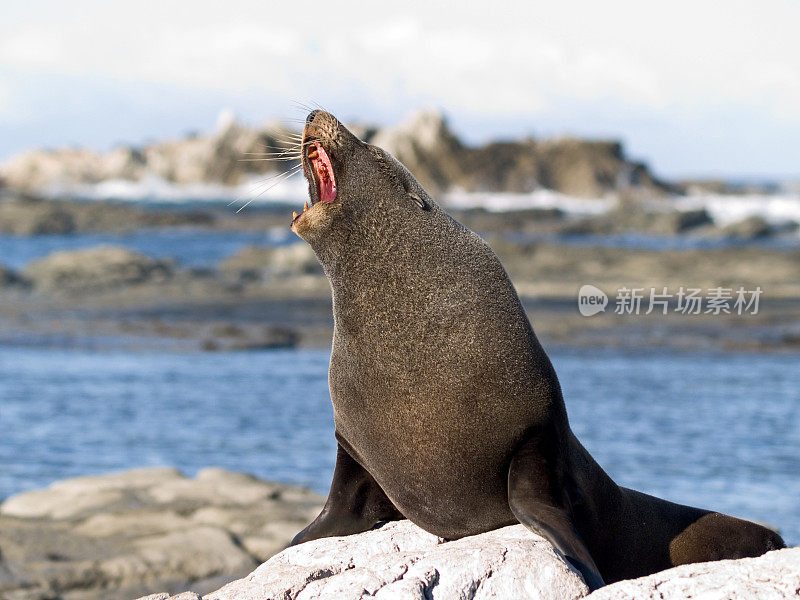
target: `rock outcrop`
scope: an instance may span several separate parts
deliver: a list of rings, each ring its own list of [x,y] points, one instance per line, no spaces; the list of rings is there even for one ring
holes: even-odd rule
[[[638,579],[618,582],[600,589],[589,596],[590,600],[683,600],[689,598],[708,600],[772,600],[795,599],[800,597],[800,547],[770,552],[760,557],[685,565]]]
[[[82,203],[66,201],[55,201],[32,197],[11,197],[0,200],[0,232],[19,235],[60,234],[95,231],[128,231],[145,227],[178,226],[187,225],[206,226],[214,224],[214,216],[208,212],[191,210],[187,211],[145,210],[131,206],[104,202]]]
[[[414,114],[397,126],[384,128],[353,127],[362,138],[388,150],[400,159],[430,191],[437,194],[453,190],[526,193],[542,187],[577,196],[600,196],[612,191],[643,190],[649,193],[662,193],[668,188],[650,173],[645,165],[629,160],[619,142],[582,140],[571,138],[548,140],[522,139],[469,147],[451,131],[443,114],[428,111]],[[137,181],[153,177],[179,184],[210,183],[236,184],[251,179],[254,175],[294,166],[292,161],[258,160],[289,148],[288,131],[276,125],[254,128],[244,127],[228,116],[220,120],[215,133],[156,143],[141,148],[121,147],[104,154],[84,149],[34,150],[15,157],[0,167],[0,175],[10,187],[23,190],[39,190],[52,186],[67,187],[119,179]]]
[[[525,193],[541,188],[552,189],[571,196],[598,197],[613,191],[645,190],[651,193],[664,193],[668,187],[655,178],[644,164],[630,161],[625,155],[621,143],[614,141],[597,141],[568,138],[537,140],[531,138],[491,143],[476,147],[464,145],[450,130],[442,114],[428,111],[414,114],[397,126],[378,130],[367,136],[367,141],[384,148],[403,162],[430,191],[439,193],[457,189],[469,192],[502,192]]]
[[[800,548],[772,552],[758,558],[687,565],[638,579],[611,584],[591,594],[579,575],[547,541],[519,525],[449,542],[427,533],[407,521],[398,521],[362,534],[314,541],[284,550],[247,576],[201,598],[205,600],[362,600],[368,598],[399,600],[532,600],[589,598],[598,600],[625,599],[653,599],[676,600],[690,598],[727,599],[796,598],[800,587]],[[195,600],[200,596],[186,592],[179,595],[157,594],[139,600]]]
[[[322,268],[311,247],[306,244],[296,244],[286,246],[274,247],[247,246],[222,262],[219,268],[221,273],[227,277],[237,279],[248,279],[261,280],[273,277],[290,277],[306,275],[323,275]]]
[[[517,598],[532,598],[565,600],[581,598],[589,591],[576,571],[566,563],[547,541],[521,526],[514,526],[450,542],[427,533],[408,521],[388,523],[378,529],[357,535],[324,539],[290,548],[269,560],[248,576],[204,597],[204,600],[328,599],[351,600],[371,598],[393,600],[459,599],[510,600]]]
[[[301,488],[259,480],[247,475],[216,469],[206,469],[190,480],[172,468],[148,468],[101,476],[83,477],[61,481],[47,488],[12,496],[0,505],[0,599],[15,600],[128,600],[155,590],[177,591],[190,588],[204,594],[244,575],[288,545],[293,535],[318,513],[322,497]]]
[[[14,157],[0,168],[0,175],[9,187],[21,190],[37,190],[52,185],[65,185],[81,183],[94,183],[114,179],[137,181],[150,176],[181,184],[218,182],[236,185],[248,174],[264,173],[275,169],[275,161],[252,160],[286,147],[287,131],[279,126],[271,125],[255,129],[242,126],[226,115],[211,135],[191,135],[182,139],[159,142],[141,148],[120,147],[106,153],[83,149],[69,148],[54,150],[32,150]]]
[[[761,216],[751,216],[729,224],[722,228],[721,234],[729,237],[750,239],[767,237],[775,232],[775,228]]]
[[[35,289],[45,291],[81,291],[113,288],[120,286],[165,279],[171,276],[173,267],[167,262],[154,259],[140,253],[116,246],[100,246],[81,250],[55,252],[28,265],[24,271],[25,278],[31,281]]]
[[[301,488],[259,480],[248,475],[210,468],[189,479],[173,468],[145,468],[114,474],[67,479],[43,489],[11,496],[0,505],[0,597],[9,600],[128,600],[146,594],[152,600],[255,600],[341,600],[370,598],[398,600],[427,599],[578,599],[589,593],[578,573],[544,539],[517,525],[447,543],[406,521],[393,522],[363,534],[323,539],[286,549],[291,537],[319,512],[323,497]],[[638,579],[614,583],[588,596],[592,599],[681,599],[689,597],[715,599],[797,598],[800,581],[800,547],[772,552],[758,558],[687,565]]]
[[[27,282],[17,273],[1,264],[0,265],[0,291],[10,288],[22,286],[26,285]]]
[[[671,206],[663,206],[657,205],[649,206],[645,203],[634,199],[623,199],[607,212],[566,223],[560,229],[560,233],[569,234],[578,234],[607,235],[625,233],[634,233],[658,235],[678,235],[697,230],[702,227],[713,228],[713,220],[705,209],[687,210],[678,210]]]

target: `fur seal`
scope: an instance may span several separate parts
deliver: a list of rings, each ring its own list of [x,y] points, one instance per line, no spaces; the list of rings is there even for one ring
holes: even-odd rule
[[[487,244],[444,212],[401,163],[383,150],[360,141],[329,113],[314,110],[306,120],[300,154],[312,204],[292,220],[291,229],[311,245],[331,282],[335,322],[329,376],[338,450],[330,493],[321,514],[293,539],[293,543],[364,531],[383,521],[407,518],[429,532],[451,540],[519,522],[546,538],[580,571],[591,590],[621,579],[638,577],[684,563],[753,556],[785,546],[778,533],[754,523],[710,511],[680,505],[617,486],[576,439],[571,431],[557,375],[536,337],[507,274]]]

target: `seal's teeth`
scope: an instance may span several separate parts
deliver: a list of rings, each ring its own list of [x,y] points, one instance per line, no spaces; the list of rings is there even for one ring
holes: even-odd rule
[[[309,206],[308,202],[305,202],[304,207],[304,213],[307,209],[308,211]]]
[[[313,147],[309,150],[307,155],[309,159],[317,159],[319,155],[318,150],[314,147]]]
[[[298,213],[295,211],[293,211],[293,220],[297,218],[298,217]]]

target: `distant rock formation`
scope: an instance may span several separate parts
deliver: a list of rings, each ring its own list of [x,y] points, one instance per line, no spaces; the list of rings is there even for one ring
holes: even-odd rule
[[[679,211],[670,206],[649,206],[642,202],[631,198],[623,198],[607,212],[566,223],[560,229],[561,234],[611,235],[631,232],[655,235],[677,235],[700,230],[713,230],[713,221],[705,209],[699,209]]]
[[[26,283],[18,274],[1,264],[0,265],[0,292],[1,292],[10,287],[14,287],[22,285]]]
[[[129,231],[146,227],[183,226],[189,225],[202,226],[213,226],[214,217],[211,213],[197,210],[179,211],[157,210],[144,210],[134,206],[111,203],[85,203],[65,201],[52,201],[34,197],[11,197],[0,199],[0,233],[8,233],[16,235],[67,234],[78,232],[117,231]]]
[[[38,290],[48,291],[83,292],[170,278],[173,270],[170,262],[157,260],[120,246],[100,246],[92,248],[77,250],[55,252],[28,265],[24,271],[24,276]]]
[[[148,177],[156,177],[178,184],[209,183],[237,184],[244,175],[269,172],[275,169],[275,161],[255,160],[289,147],[285,141],[288,131],[275,124],[256,129],[244,127],[231,119],[223,119],[211,135],[192,135],[182,139],[159,142],[141,148],[131,147],[118,147],[105,154],[86,149],[31,150],[12,158],[0,168],[0,176],[8,186],[19,190],[34,191],[53,185],[90,184],[115,179],[138,181]]]
[[[513,141],[496,141],[477,147],[466,146],[451,132],[443,115],[432,112],[418,112],[395,127],[375,131],[366,140],[387,150],[405,164],[426,187],[437,192],[458,188],[470,192],[502,192],[525,193],[541,188],[551,189],[571,196],[596,197],[614,191],[640,189],[652,192],[664,192],[669,187],[655,178],[644,164],[633,162],[625,157],[621,143],[614,141],[595,141],[565,138],[538,141],[532,138]]]
[[[219,269],[222,275],[229,279],[237,280],[266,280],[273,277],[286,278],[307,275],[323,275],[322,268],[311,247],[305,244],[293,244],[274,248],[254,246],[246,246],[222,262]]]
[[[405,164],[430,191],[437,194],[453,190],[472,192],[508,192],[525,193],[544,187],[574,196],[594,197],[617,191],[642,190],[649,193],[662,193],[670,188],[650,173],[646,165],[627,159],[621,144],[615,141],[593,141],[570,138],[547,140],[524,139],[512,141],[498,141],[475,147],[464,144],[451,130],[443,114],[428,111],[415,113],[396,126],[384,128],[354,126],[355,132],[368,142],[385,148]],[[120,147],[106,153],[82,149],[34,150],[16,156],[0,167],[0,178],[17,190],[37,191],[48,187],[95,183],[120,179],[134,181],[155,177],[177,184],[217,183],[235,185],[259,174],[289,167],[296,163],[259,159],[290,148],[289,137],[291,131],[274,124],[258,128],[245,127],[226,114],[212,134],[155,143],[142,148]]]

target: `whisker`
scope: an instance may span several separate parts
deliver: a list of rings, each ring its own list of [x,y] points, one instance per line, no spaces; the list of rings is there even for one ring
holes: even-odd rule
[[[258,144],[260,148],[267,150],[271,152],[282,152],[299,151],[305,146],[312,144],[312,140],[308,140],[302,143],[298,141],[291,141],[282,142],[286,145],[282,146],[274,146],[263,144]]]
[[[238,159],[238,162],[247,161],[265,161],[282,162],[294,160],[300,160],[303,158],[299,155],[289,155],[285,156],[270,156],[250,157]]]
[[[280,152],[265,152],[267,153],[247,152],[241,154],[248,156],[271,157],[281,157],[290,156],[294,155],[300,157],[302,153],[294,149]]]
[[[280,146],[274,146],[259,144],[263,149],[273,151],[279,151],[281,152],[296,149],[298,145],[294,144],[288,145],[282,147]]]
[[[303,141],[303,136],[299,134],[291,134],[283,138],[275,136],[275,141],[280,142],[287,144],[295,144]]]
[[[261,187],[273,183],[273,180],[278,181],[284,176],[288,174],[292,175],[296,174],[303,165],[301,164],[294,166],[279,173],[266,178],[252,185],[253,186],[246,195],[252,194]],[[226,206],[230,206],[244,200],[244,196],[240,196],[230,201]]]
[[[253,152],[245,152],[241,153],[244,155],[257,156],[265,156],[284,155],[290,153],[288,150],[285,152],[269,152],[265,153]],[[291,151],[295,153],[297,152],[293,151]]]
[[[284,161],[299,160],[300,156],[289,156],[287,157],[272,157],[252,158],[238,159],[238,162],[244,162],[267,161],[273,161],[271,162],[280,161]]]
[[[283,138],[275,137],[276,141],[279,141],[285,143],[293,143],[302,142],[303,136],[299,134],[294,135],[290,134]]]
[[[306,104],[297,100],[293,100],[292,102],[298,110],[304,110],[309,113],[313,111],[314,109],[313,107],[309,106]]]
[[[259,193],[258,195],[251,199],[237,210],[236,211],[236,215],[240,212],[255,200],[274,187],[280,183],[289,179],[298,173],[297,168],[295,170],[289,173],[284,173],[285,177],[281,180],[277,180],[264,190]]]

